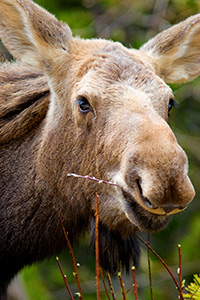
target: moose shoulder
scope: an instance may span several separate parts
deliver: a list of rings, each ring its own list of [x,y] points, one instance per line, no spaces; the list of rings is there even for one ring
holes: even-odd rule
[[[168,124],[168,113],[174,101],[172,91],[165,83],[178,83],[190,81],[200,75],[200,15],[193,16],[161,33],[138,50],[128,49],[118,43],[100,39],[85,40],[73,37],[68,26],[29,0],[1,0],[0,21],[0,36],[4,44],[19,62],[2,65],[0,71],[0,259],[0,299],[6,299],[6,289],[11,279],[25,265],[31,264],[60,251],[66,244],[55,205],[57,203],[72,244],[91,226],[92,241],[94,238],[94,216],[96,191],[99,195],[99,212],[100,260],[103,267],[115,274],[121,262],[128,270],[130,261],[138,262],[139,250],[134,234],[139,231],[159,231],[167,225],[170,215],[186,208],[194,196],[194,189],[188,177],[188,165],[186,155],[178,143]],[[96,184],[92,181],[68,177],[67,173],[87,174],[113,182],[116,186]]]

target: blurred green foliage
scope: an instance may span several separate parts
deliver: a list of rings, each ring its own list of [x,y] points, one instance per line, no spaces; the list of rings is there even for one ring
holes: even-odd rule
[[[200,298],[200,275],[196,274],[194,274],[194,282],[191,282],[189,286],[187,288],[188,293],[186,294],[185,295],[186,299],[194,300],[199,300]],[[191,298],[191,294],[194,294],[194,298],[193,296],[192,299]]]
[[[121,41],[124,45],[137,48],[146,41],[157,33],[182,20],[200,11],[200,0],[90,0],[37,0],[38,4],[44,7],[61,20],[68,23],[74,34],[86,38],[99,37]],[[193,273],[200,273],[200,78],[183,86],[173,86],[176,99],[179,104],[177,109],[172,110],[170,124],[179,142],[188,154],[190,165],[190,176],[196,190],[196,197],[187,210],[173,217],[172,222],[164,231],[151,235],[151,245],[171,267],[175,274],[178,264],[178,251],[177,244],[182,244],[183,262],[183,276],[188,284],[193,279]],[[36,300],[69,299],[59,270],[55,259],[51,259],[31,268],[25,269],[22,274],[29,296],[29,300]],[[85,299],[95,299],[95,261],[89,249],[89,240],[85,239],[78,248],[74,248],[77,261],[81,263],[80,273]],[[171,300],[178,299],[177,292],[175,287],[169,276],[155,256],[151,256],[153,276],[154,299]],[[137,282],[139,286],[139,299],[150,299],[147,266],[146,250],[143,246],[141,264],[137,274]],[[66,250],[60,258],[73,293],[77,291],[70,258]],[[114,285],[118,295],[121,295],[118,280],[114,279]],[[126,288],[131,289],[131,282],[130,277],[125,277]],[[133,294],[129,294],[128,299],[133,299]],[[118,296],[119,300],[123,296]]]

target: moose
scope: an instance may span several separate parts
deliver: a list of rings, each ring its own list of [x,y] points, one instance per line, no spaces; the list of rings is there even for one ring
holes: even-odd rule
[[[161,230],[167,225],[171,215],[185,209],[194,197],[195,192],[188,176],[188,167],[187,156],[178,143],[168,124],[168,115],[174,103],[173,93],[167,83],[184,83],[192,80],[200,75],[200,14],[191,17],[157,35],[138,50],[125,48],[121,43],[100,39],[84,39],[73,36],[68,25],[59,21],[52,15],[30,0],[0,0],[0,37],[11,54],[16,58],[16,62],[1,64],[0,72],[0,300],[6,299],[6,291],[11,280],[23,267],[58,253],[65,247],[66,243],[58,215],[57,206],[62,215],[63,223],[72,244],[78,242],[80,235],[91,229],[91,241],[94,241],[94,219],[96,192],[99,196],[99,236],[100,262],[103,268],[115,274],[121,264],[128,270],[130,262],[137,264],[139,257],[139,249],[135,234],[142,231],[151,232]],[[100,184],[90,180],[83,180],[68,176],[69,173],[88,175],[114,183],[114,185]]]

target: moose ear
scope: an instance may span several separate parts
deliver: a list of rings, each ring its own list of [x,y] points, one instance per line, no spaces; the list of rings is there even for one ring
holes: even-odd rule
[[[200,75],[200,14],[190,17],[184,21],[162,32],[141,47],[140,50],[146,53],[151,58],[156,70],[157,75],[161,77],[167,83],[180,83],[187,82],[192,80]]]
[[[30,0],[1,0],[0,7],[0,37],[5,45],[14,57],[34,67],[39,70],[43,70],[51,65],[51,61],[55,59],[62,51],[67,51],[68,45],[72,36],[71,31],[68,25],[60,22],[52,15]]]

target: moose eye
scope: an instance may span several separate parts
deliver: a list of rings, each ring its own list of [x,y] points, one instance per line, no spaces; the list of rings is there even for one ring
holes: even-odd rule
[[[174,99],[170,99],[169,101],[168,108],[168,115],[172,109],[175,105],[175,100]]]
[[[80,97],[80,98],[76,100],[77,106],[78,104],[79,110],[80,112],[85,114],[91,111],[93,111],[92,107],[91,107],[89,102],[88,101],[85,97]]]

